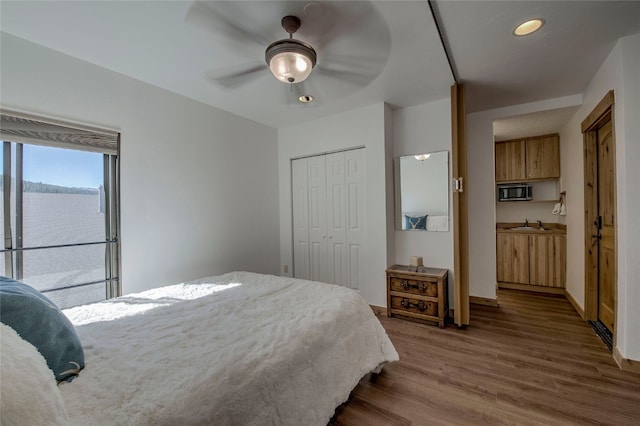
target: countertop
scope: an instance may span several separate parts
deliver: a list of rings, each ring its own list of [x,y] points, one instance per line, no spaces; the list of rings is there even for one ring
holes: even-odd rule
[[[566,235],[566,225],[555,223],[543,223],[543,229],[539,229],[539,226],[537,222],[529,222],[530,229],[513,229],[516,228],[524,227],[524,223],[520,222],[521,223],[496,223],[496,232],[522,234],[534,234],[557,235]]]

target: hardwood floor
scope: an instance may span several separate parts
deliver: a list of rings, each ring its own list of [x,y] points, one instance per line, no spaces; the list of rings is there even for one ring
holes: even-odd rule
[[[640,425],[640,374],[620,371],[605,346],[564,297],[520,292],[516,290],[498,290],[499,308],[471,304],[471,325],[463,331],[450,324],[446,329],[378,316],[400,355],[400,361],[387,366],[373,383],[367,375],[354,390],[349,401],[338,408],[330,425],[460,425],[497,424],[527,425],[588,424]]]

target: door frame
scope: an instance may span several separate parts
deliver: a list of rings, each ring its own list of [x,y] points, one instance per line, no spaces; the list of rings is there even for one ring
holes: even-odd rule
[[[468,182],[467,174],[466,123],[465,92],[463,84],[457,83],[451,86],[452,153],[453,199],[453,234],[454,256],[454,322],[459,328],[470,324],[469,271],[468,215],[468,191],[465,191],[465,182]]]
[[[610,120],[612,124],[612,136],[613,156],[615,160],[615,131],[614,108],[615,102],[614,91],[610,90],[584,120],[581,125],[583,136],[584,160],[584,209],[585,213],[584,220],[585,241],[584,245],[585,253],[585,303],[584,310],[585,320],[598,321],[598,252],[592,242],[593,224],[597,220],[598,212],[597,187],[597,165],[598,161],[596,148],[597,140],[597,132],[603,124]],[[614,266],[614,312],[617,326],[618,275],[618,251],[616,246]],[[613,182],[615,237],[617,243],[617,201],[616,182],[614,178]],[[617,327],[615,326],[613,332],[613,345],[615,349]],[[614,176],[617,170],[614,163]]]

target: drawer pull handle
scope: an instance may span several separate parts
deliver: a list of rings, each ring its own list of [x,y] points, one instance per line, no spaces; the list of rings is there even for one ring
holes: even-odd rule
[[[427,309],[427,305],[424,301],[420,301],[417,303],[411,303],[409,299],[403,298],[400,305],[406,308],[416,307],[417,308],[421,311],[425,311]]]
[[[410,289],[418,289],[423,292],[427,291],[426,290],[426,285],[423,283],[415,284],[411,284],[406,280],[402,280],[401,285],[405,290]]]

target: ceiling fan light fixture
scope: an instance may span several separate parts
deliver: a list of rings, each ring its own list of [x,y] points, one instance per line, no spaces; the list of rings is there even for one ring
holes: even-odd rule
[[[265,59],[273,75],[279,80],[285,83],[298,83],[304,81],[310,74],[313,68],[316,64],[317,56],[315,50],[308,44],[296,39],[291,38],[276,41],[267,48],[265,54]]]
[[[539,17],[535,19],[528,20],[520,24],[512,31],[515,36],[524,36],[529,35],[537,31],[544,25],[545,21]]]

